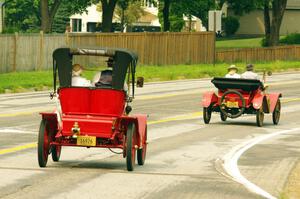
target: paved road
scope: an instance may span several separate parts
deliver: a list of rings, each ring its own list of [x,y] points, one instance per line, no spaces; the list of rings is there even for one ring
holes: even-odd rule
[[[282,189],[291,170],[300,157],[300,125],[299,121],[300,113],[300,73],[275,75],[269,80],[271,91],[281,91],[284,96],[281,123],[277,126],[273,126],[270,114],[265,119],[265,125],[262,129],[255,126],[255,116],[244,116],[238,119],[220,123],[219,115],[214,115],[210,125],[204,125],[202,120],[200,102],[202,93],[213,88],[208,80],[196,80],[147,84],[144,89],[138,89],[136,99],[133,104],[134,112],[145,113],[149,114],[149,143],[146,164],[142,167],[137,166],[134,172],[127,172],[124,159],[104,149],[63,148],[61,162],[55,164],[50,160],[47,168],[43,169],[38,167],[36,150],[35,145],[40,118],[37,112],[53,109],[54,103],[49,100],[47,92],[3,95],[0,96],[0,198],[140,198],[226,198],[230,199],[249,198],[262,198],[260,189],[272,196],[279,197]],[[270,136],[263,139],[259,140],[264,136]],[[235,168],[235,157],[237,163]]]

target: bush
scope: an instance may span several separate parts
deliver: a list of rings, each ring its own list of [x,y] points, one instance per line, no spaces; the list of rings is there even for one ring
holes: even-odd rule
[[[234,35],[237,31],[239,29],[240,25],[238,18],[231,16],[229,16],[224,19],[224,26],[226,35],[229,36]]]
[[[268,46],[267,41],[265,37],[263,37],[261,41],[262,42],[260,42],[262,47],[267,47]]]
[[[280,38],[280,43],[283,44],[289,44],[287,45],[296,44],[300,44],[300,34],[298,33],[294,33],[290,34],[281,39]]]

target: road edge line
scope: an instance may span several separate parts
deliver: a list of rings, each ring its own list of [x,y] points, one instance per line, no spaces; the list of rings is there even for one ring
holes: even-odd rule
[[[232,148],[230,152],[226,154],[222,157],[223,162],[222,166],[224,170],[232,179],[233,180],[241,184],[245,187],[250,191],[255,193],[263,197],[270,199],[276,199],[276,197],[275,197],[247,179],[241,174],[239,169],[238,166],[238,161],[241,156],[248,150],[254,146],[260,143],[276,136],[300,130],[300,128],[295,128],[291,129],[279,131],[254,138],[236,146],[236,147]]]

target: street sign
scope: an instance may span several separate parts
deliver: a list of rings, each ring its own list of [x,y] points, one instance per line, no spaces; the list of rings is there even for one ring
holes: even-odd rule
[[[217,32],[220,31],[221,33],[222,28],[221,21],[222,15],[222,11],[218,10],[212,10],[210,11],[209,12],[209,28],[208,26],[209,31]]]

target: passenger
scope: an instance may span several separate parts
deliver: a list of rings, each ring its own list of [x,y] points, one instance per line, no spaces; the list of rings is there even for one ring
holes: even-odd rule
[[[72,67],[72,86],[83,87],[87,87],[91,86],[91,82],[85,78],[80,76],[83,71],[83,67],[82,66],[78,64],[74,64]]]
[[[248,64],[246,67],[246,72],[244,72],[241,76],[241,78],[246,79],[254,79],[259,80],[259,77],[257,73],[253,72],[254,70],[254,65],[252,64]]]
[[[226,78],[240,78],[241,77],[238,73],[237,75],[238,69],[235,65],[232,65],[228,67],[228,74],[225,75]]]

